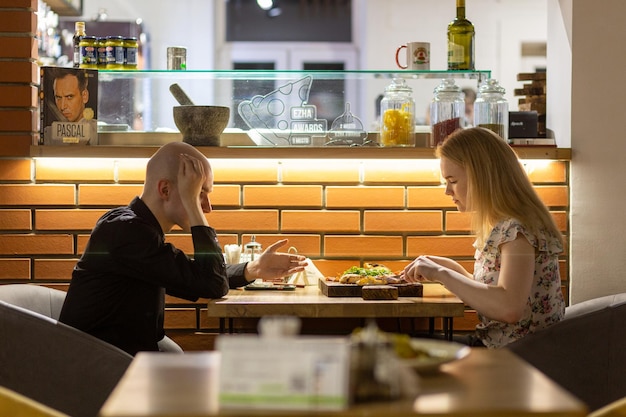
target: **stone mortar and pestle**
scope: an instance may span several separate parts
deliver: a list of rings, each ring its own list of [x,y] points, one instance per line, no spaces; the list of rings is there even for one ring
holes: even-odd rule
[[[177,127],[183,135],[183,141],[194,146],[220,146],[220,135],[226,127],[228,123],[230,115],[230,108],[223,106],[195,105],[193,102],[179,85],[175,83],[170,86],[170,91],[180,105],[173,108],[173,115],[175,123]]]

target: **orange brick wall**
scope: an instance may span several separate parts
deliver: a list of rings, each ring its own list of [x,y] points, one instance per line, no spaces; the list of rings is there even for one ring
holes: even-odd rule
[[[3,0],[0,4],[0,156],[26,156],[29,152],[29,146],[36,141],[38,128],[38,97],[37,92],[39,76],[37,63],[38,53],[36,36],[37,18],[35,13],[38,5],[37,0]]]
[[[215,172],[216,186],[211,198],[214,210],[207,218],[217,230],[222,244],[247,242],[253,233],[264,247],[284,236],[301,253],[310,257],[324,274],[333,275],[353,265],[369,261],[385,263],[393,269],[400,269],[418,254],[429,253],[451,256],[471,269],[472,254],[467,215],[456,211],[450,199],[444,195],[434,161],[394,160],[339,161],[311,160],[211,160]],[[145,160],[119,159],[32,159],[28,148],[37,139],[37,62],[35,0],[4,0],[0,6],[0,283],[35,283],[66,289],[73,266],[85,247],[90,231],[98,217],[109,208],[126,204],[141,191]],[[212,331],[218,327],[217,321],[208,319],[202,305],[168,297],[167,332],[187,350],[212,348]],[[549,205],[563,232],[568,234],[569,190],[569,162],[552,162],[532,168],[530,174],[543,200]],[[191,254],[191,242],[188,235],[175,230],[167,239]],[[455,329],[468,330],[475,324],[475,312],[468,310],[465,319],[455,321]],[[560,263],[565,295],[568,287],[569,261],[567,252]],[[422,320],[414,320],[418,328],[426,325]]]

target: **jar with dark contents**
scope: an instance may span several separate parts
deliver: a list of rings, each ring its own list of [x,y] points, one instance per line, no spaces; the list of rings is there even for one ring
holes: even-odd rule
[[[83,36],[80,40],[79,44],[80,56],[80,61],[79,68],[90,68],[94,69],[97,68],[98,61],[97,52],[97,38],[94,36]]]
[[[123,37],[119,36],[108,36],[106,43],[106,53],[107,61],[106,70],[118,70],[124,68],[124,48]]]
[[[504,96],[506,90],[499,85],[498,81],[494,79],[487,79],[479,88],[477,98],[474,104],[474,125],[491,130],[497,134],[505,141],[508,139],[508,129],[509,123],[508,118],[509,112],[508,107],[508,103]]]
[[[441,84],[434,89],[434,97],[430,106],[430,116],[431,134],[429,146],[436,147],[440,146],[448,135],[461,127],[461,121],[464,114],[465,105],[464,98],[464,94],[460,87],[456,85],[454,79],[443,79]]]
[[[73,38],[73,68],[79,68],[81,62],[80,45],[80,41],[82,37],[86,36],[85,27],[85,22],[79,21],[75,23],[75,32]]]
[[[136,69],[138,62],[138,43],[137,38],[133,37],[128,37],[123,39],[124,51],[124,69]]]

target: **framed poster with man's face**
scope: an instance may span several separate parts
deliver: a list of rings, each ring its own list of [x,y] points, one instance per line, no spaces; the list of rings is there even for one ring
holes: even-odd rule
[[[98,71],[93,69],[87,69],[56,67],[41,67],[40,72],[40,123],[40,144],[58,145],[65,144],[97,144],[97,129]]]

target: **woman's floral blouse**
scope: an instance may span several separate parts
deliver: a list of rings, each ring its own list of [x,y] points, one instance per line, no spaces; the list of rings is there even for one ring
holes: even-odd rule
[[[476,326],[477,335],[488,348],[499,348],[538,330],[549,326],[563,319],[565,308],[565,302],[562,294],[558,262],[559,253],[563,252],[563,247],[555,236],[543,232],[536,236],[515,219],[508,219],[497,224],[492,231],[484,247],[476,250],[474,272],[474,280],[492,285],[497,284],[501,265],[501,258],[500,245],[514,240],[521,233],[535,248],[536,257],[533,282],[523,315],[521,320],[513,324],[505,323],[489,319],[478,312],[480,323]]]

